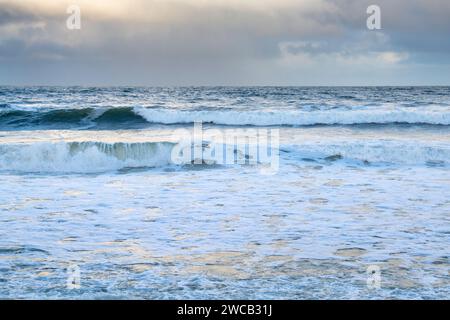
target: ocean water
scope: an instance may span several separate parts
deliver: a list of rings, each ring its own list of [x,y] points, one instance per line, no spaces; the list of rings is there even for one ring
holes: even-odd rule
[[[450,289],[450,87],[253,87],[181,88],[0,87],[0,294],[0,298],[89,299],[382,299],[449,299]],[[260,158],[251,161],[250,149],[231,144],[231,152],[246,161],[226,164],[211,161],[173,162],[173,150],[179,146],[184,133],[195,132],[194,122],[201,122],[205,130],[214,129],[220,132],[277,132],[276,169],[269,172]],[[79,271],[79,288],[66,285],[74,265]],[[202,148],[224,142],[216,137],[202,138]]]

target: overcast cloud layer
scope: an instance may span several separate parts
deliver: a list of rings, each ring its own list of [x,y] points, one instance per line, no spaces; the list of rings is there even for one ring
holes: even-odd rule
[[[450,0],[170,0],[0,0],[0,84],[87,85],[450,85]],[[382,14],[382,30],[371,31],[366,28],[366,8],[372,4],[380,5]],[[79,4],[82,14],[82,30],[66,29],[67,10],[68,4]]]

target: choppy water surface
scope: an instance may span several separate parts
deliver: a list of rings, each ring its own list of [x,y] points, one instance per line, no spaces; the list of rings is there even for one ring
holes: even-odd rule
[[[450,291],[450,169],[449,88],[109,88],[4,88],[0,93],[0,298],[138,298],[150,299],[185,298],[328,299],[367,298],[448,299]],[[191,129],[193,120],[204,120],[209,128],[267,128],[280,130],[280,165],[275,175],[264,175],[257,165],[177,165],[170,162],[170,151],[176,144],[175,129]],[[68,267],[75,264],[81,269],[81,289],[70,290],[66,287]],[[366,269],[377,265],[381,271],[380,289],[368,289]]]

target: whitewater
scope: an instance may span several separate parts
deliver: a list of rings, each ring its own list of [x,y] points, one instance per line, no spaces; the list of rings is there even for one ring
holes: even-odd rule
[[[0,298],[73,298],[202,299],[227,297],[236,299],[381,298],[446,299],[450,292],[448,244],[450,240],[450,87],[197,87],[175,88],[111,87],[0,87],[0,270]],[[279,137],[277,171],[265,175],[263,161],[251,162],[250,147],[243,148],[228,141],[225,148],[243,159],[244,163],[222,164],[208,158],[198,164],[189,159],[181,163],[173,161],[173,153],[183,138],[182,132],[193,132],[195,123],[202,122],[204,130],[244,132],[248,130],[277,130]],[[68,290],[66,286],[67,268],[72,265],[79,266],[82,276],[80,290]],[[381,285],[378,290],[367,287],[367,269],[376,265],[381,271]],[[208,148],[225,143],[219,137],[208,137],[201,140],[204,156]]]

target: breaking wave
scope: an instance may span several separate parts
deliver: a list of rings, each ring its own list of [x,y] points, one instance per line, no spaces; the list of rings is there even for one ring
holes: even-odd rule
[[[382,110],[349,110],[305,111],[279,110],[271,112],[269,111],[237,111],[229,110],[213,111],[209,110],[193,111],[186,111],[148,108],[140,108],[134,108],[135,112],[151,123],[174,124],[184,124],[199,121],[221,125],[242,125],[265,126],[300,126],[325,125],[379,124],[403,123],[412,124],[450,125],[450,112],[441,110],[412,110],[404,109]]]
[[[42,142],[26,144],[0,144],[0,172],[45,173],[98,173],[129,168],[151,168],[177,165],[181,167],[192,164],[190,160],[175,163],[171,160],[174,147],[180,145],[173,142],[136,142],[130,143],[124,142],[108,143],[96,141],[84,142]],[[414,143],[402,143],[398,141],[374,141],[358,141],[337,143],[332,141],[317,143],[308,143],[293,145],[282,145],[279,150],[280,160],[288,162],[292,159],[296,164],[304,162],[332,163],[341,162],[354,164],[354,160],[368,165],[379,163],[386,164],[420,166],[450,166],[450,147],[446,145],[430,145]],[[207,156],[213,154],[209,151],[222,144],[206,143],[203,147],[203,164],[222,164]],[[230,150],[244,159],[252,159],[253,155],[249,149],[238,149],[234,146]],[[205,153],[206,147],[211,149]]]
[[[0,145],[0,171],[26,172],[63,173],[93,173],[111,171],[131,167],[158,167],[170,164],[170,157],[173,144],[164,142],[132,143],[76,142],[59,142],[55,143],[47,142],[41,142],[32,144],[8,144]]]
[[[221,109],[217,110],[184,110],[137,107],[91,108],[43,110],[15,110],[7,107],[0,109],[0,128],[43,126],[61,128],[79,126],[91,127],[102,126],[106,127],[117,126],[133,127],[138,125],[161,124],[171,125],[180,124],[189,124],[198,121],[220,125],[241,126],[245,125],[256,126],[297,126],[330,125],[388,124],[415,124],[438,125],[450,125],[450,111],[446,108],[413,108],[340,110],[340,109],[319,111],[283,110],[270,111]]]

